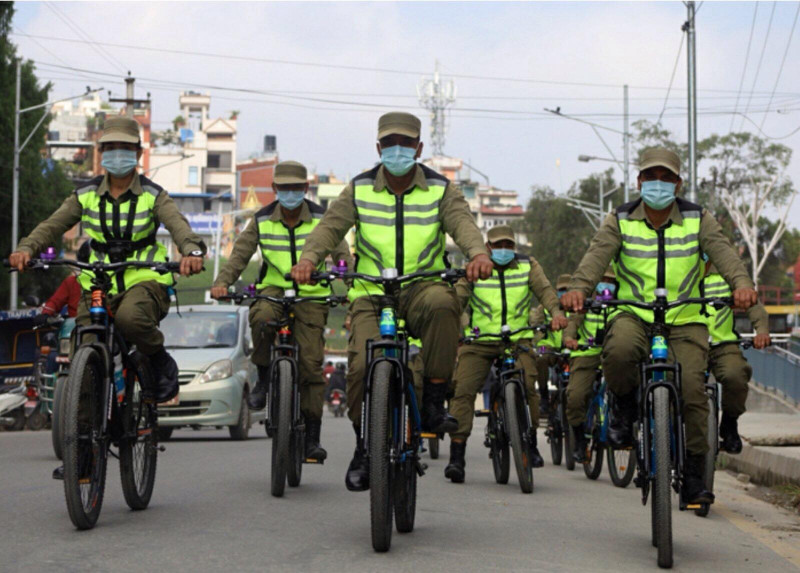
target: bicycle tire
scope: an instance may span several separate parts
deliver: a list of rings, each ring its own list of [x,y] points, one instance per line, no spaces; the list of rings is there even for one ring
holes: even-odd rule
[[[431,459],[435,460],[439,458],[440,452],[440,440],[437,436],[436,438],[428,438],[429,454]]]
[[[564,438],[563,442],[564,446],[564,456],[565,466],[568,471],[573,471],[576,465],[573,453],[575,440],[572,429],[566,417],[566,389],[562,393],[559,406],[559,412],[560,422],[562,426]]]
[[[707,432],[708,450],[705,456],[704,471],[704,481],[706,489],[713,493],[717,450],[719,443],[716,408],[713,398],[708,396],[709,408],[708,424]],[[700,508],[694,510],[695,514],[700,517],[706,517],[709,513],[711,504],[703,503]]]
[[[56,377],[53,398],[51,420],[51,435],[54,454],[59,460],[63,459],[63,429],[61,423],[63,418],[60,411],[62,406],[65,386],[67,378],[67,374],[59,373]]]
[[[652,397],[654,423],[653,428],[653,443],[655,471],[653,487],[652,491],[654,540],[658,551],[658,565],[662,568],[671,568],[673,563],[673,556],[671,506],[671,468],[672,464],[670,430],[671,419],[669,390],[665,387],[658,387],[653,390]]]
[[[548,439],[550,446],[552,464],[556,466],[561,465],[563,454],[563,431],[560,420],[560,415],[557,413],[550,416],[549,424],[550,424]]]
[[[72,361],[62,410],[63,440],[62,446],[64,466],[64,486],[67,508],[72,523],[80,530],[93,528],[99,517],[104,496],[108,449],[107,443],[103,438],[95,439],[105,413],[105,406],[100,398],[105,381],[103,360],[98,352],[89,345],[78,349]]]
[[[413,456],[396,466],[392,477],[393,493],[393,502],[396,528],[399,533],[408,533],[414,530],[417,490],[417,481],[416,460]],[[407,416],[407,426],[404,435],[407,439],[403,440],[406,452],[417,452],[417,438],[408,439],[413,435],[410,416]],[[438,442],[438,437],[429,440]]]
[[[304,432],[292,427],[290,441],[289,463],[287,469],[287,482],[290,487],[298,487],[301,481],[303,464],[305,460],[305,436]]]
[[[634,448],[626,449],[616,449],[608,447],[606,449],[608,470],[612,482],[616,487],[625,488],[631,483],[636,469],[636,457]]]
[[[394,374],[391,364],[385,361],[377,364],[373,371],[373,378],[371,382],[369,430],[370,507],[372,547],[377,552],[387,552],[391,546],[393,509],[392,496],[391,469],[389,453],[392,436],[391,420],[392,414],[391,386]]]
[[[127,376],[122,426],[124,435],[119,444],[120,473],[123,493],[127,505],[133,510],[143,510],[148,506],[153,491],[157,466],[158,444],[158,433],[157,412],[154,404],[142,402],[142,387],[153,387],[152,375],[147,360],[137,352],[132,356],[131,364],[135,371]]]
[[[510,475],[510,450],[508,441],[505,435],[503,413],[503,406],[501,401],[496,399],[493,404],[490,414],[490,450],[490,456],[492,463],[496,483],[503,485],[508,483]]]
[[[290,460],[291,419],[292,415],[291,403],[292,387],[292,375],[291,366],[287,360],[279,360],[277,366],[278,373],[277,380],[278,384],[274,415],[276,426],[273,437],[271,456],[271,494],[276,497],[283,496],[287,478],[287,471]]]
[[[592,430],[592,436],[589,449],[590,459],[589,463],[582,464],[584,472],[587,478],[593,480],[597,480],[602,471],[605,446],[599,440],[599,426],[601,413],[598,406],[597,411],[594,416],[594,424]]]
[[[504,388],[504,395],[506,431],[509,437],[520,488],[523,493],[533,493],[533,475],[530,454],[523,439],[523,434],[526,430],[524,426],[524,408],[517,383],[507,383]]]

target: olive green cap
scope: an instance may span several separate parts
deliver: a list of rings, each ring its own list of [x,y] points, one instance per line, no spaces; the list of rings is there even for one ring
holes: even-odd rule
[[[489,243],[494,243],[503,240],[508,240],[516,245],[513,229],[508,225],[498,225],[490,229],[487,234],[487,239]]]
[[[676,175],[680,176],[680,168],[681,164],[679,156],[675,153],[665,148],[650,148],[643,151],[640,157],[639,168],[640,172],[656,166],[661,166],[671,171]]]
[[[379,140],[389,135],[397,134],[407,136],[415,139],[420,137],[421,127],[421,120],[412,114],[404,112],[389,112],[380,117],[378,123],[378,138]]]
[[[561,274],[558,278],[556,286],[556,290],[564,290],[568,289],[572,276],[568,274]]]
[[[305,184],[308,182],[306,167],[301,163],[294,161],[285,161],[277,164],[274,171],[274,176],[273,180],[276,185]]]
[[[139,124],[133,119],[126,117],[112,117],[105,120],[103,134],[99,140],[100,144],[116,142],[140,144]]]

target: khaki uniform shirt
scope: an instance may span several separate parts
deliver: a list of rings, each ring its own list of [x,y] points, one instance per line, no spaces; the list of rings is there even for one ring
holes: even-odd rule
[[[580,290],[588,297],[593,291],[611,262],[615,258],[622,246],[622,238],[616,214],[609,214],[593,238],[587,252],[582,259],[570,282],[569,290]],[[754,288],[754,283],[750,278],[743,262],[723,232],[720,226],[711,213],[703,208],[698,240],[702,252],[706,253],[719,272],[734,290],[741,288]],[[684,219],[675,201],[666,223],[681,224]],[[644,202],[640,203],[630,214],[629,219],[647,220]]]
[[[258,225],[254,215],[236,240],[230,257],[225,265],[220,271],[214,282],[213,287],[228,287],[235,282],[244,270],[255,252],[260,248]],[[352,256],[346,240],[342,240],[331,252],[331,256],[334,261],[343,260],[347,261],[348,268],[352,268]],[[307,203],[303,202],[297,224],[312,222],[312,215]],[[286,222],[282,207],[278,204],[270,216],[271,221],[276,221]]]
[[[301,258],[309,261],[316,265],[338,246],[352,227],[357,224],[357,212],[354,199],[354,188],[352,180],[343,190],[339,196],[329,207],[323,218],[306,241]],[[439,216],[444,232],[450,235],[469,260],[480,254],[489,255],[482,236],[477,226],[467,203],[459,189],[448,182],[439,207]],[[392,193],[387,186],[385,168],[381,165],[375,179],[373,188],[378,192]],[[417,188],[427,191],[428,187],[423,170],[417,164],[414,178],[408,190]]]
[[[64,233],[81,221],[82,209],[76,193],[71,193],[51,216],[40,224],[25,238],[20,241],[18,250],[33,256],[59,240]],[[205,254],[206,246],[201,237],[193,232],[189,224],[166,191],[162,191],[156,199],[154,206],[154,215],[168,230],[181,254],[187,255],[194,251],[199,250]],[[109,195],[109,201],[120,202],[130,193],[140,195],[144,192],[141,186],[140,176],[137,172],[132,179],[128,190],[116,200]],[[97,194],[101,196],[110,192],[109,176],[106,175],[96,190]]]

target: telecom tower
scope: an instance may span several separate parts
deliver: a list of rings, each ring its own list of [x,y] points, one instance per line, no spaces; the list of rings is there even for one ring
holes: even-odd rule
[[[456,88],[453,81],[442,82],[439,73],[438,59],[435,64],[433,79],[422,79],[417,86],[418,95],[420,104],[430,111],[431,125],[431,142],[434,156],[442,156],[444,147],[446,130],[445,109],[455,102]]]

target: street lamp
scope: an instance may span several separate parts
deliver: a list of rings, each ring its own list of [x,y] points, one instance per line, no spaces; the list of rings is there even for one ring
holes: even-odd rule
[[[14,147],[12,181],[12,212],[11,251],[15,252],[18,244],[19,224],[19,165],[21,153],[49,114],[49,110],[44,113],[24,142],[20,146],[20,118],[23,113],[47,107],[51,107],[55,104],[91,94],[102,90],[103,88],[92,90],[87,86],[87,90],[82,94],[40,104],[21,109],[21,59],[16,60],[16,92],[14,126]],[[18,273],[11,273],[10,280],[10,310],[16,310],[18,298]]]

